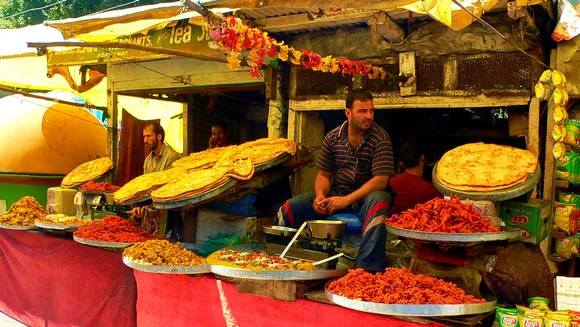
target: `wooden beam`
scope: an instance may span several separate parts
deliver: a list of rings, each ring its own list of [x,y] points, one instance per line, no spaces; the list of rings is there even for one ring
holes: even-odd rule
[[[109,115],[108,122],[107,145],[107,154],[112,160],[114,165],[112,181],[113,185],[117,185],[119,149],[118,144],[119,138],[117,124],[118,126],[118,96],[115,90],[114,82],[107,78],[107,110]],[[107,64],[107,69],[110,69],[111,64]]]
[[[375,13],[372,17],[368,19],[368,24],[370,25],[373,32],[373,36],[377,34],[382,36],[386,41],[393,43],[399,43],[405,40],[405,31],[392,19],[391,19],[387,13],[380,11],[382,12]]]
[[[515,96],[496,97],[482,95],[478,96],[465,96],[461,97],[441,96],[424,96],[400,97],[374,97],[375,109],[410,109],[433,108],[470,108],[493,107],[519,106],[528,105],[530,101],[530,96]],[[290,107],[297,111],[344,110],[344,99],[314,99],[305,101],[295,100],[291,100]]]
[[[343,25],[362,23],[366,22],[370,16],[378,12],[377,10],[369,10],[357,9],[355,10],[348,10],[342,11],[336,14],[329,15],[313,19],[309,18],[309,14],[305,13],[290,15],[269,18],[259,19],[252,22],[252,25],[270,33],[276,33],[300,30],[310,30],[320,28],[325,28]]]
[[[539,157],[540,137],[540,131],[539,127],[540,123],[540,100],[534,97],[530,102],[528,118],[528,128],[527,149],[535,155]]]

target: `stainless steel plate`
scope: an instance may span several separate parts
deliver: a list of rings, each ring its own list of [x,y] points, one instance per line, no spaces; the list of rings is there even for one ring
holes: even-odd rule
[[[417,231],[400,228],[386,225],[387,231],[395,235],[411,239],[417,240],[439,242],[460,242],[464,243],[477,242],[484,242],[508,240],[516,240],[521,238],[522,234],[522,229],[509,227],[507,231],[491,233],[440,233]]]
[[[270,168],[274,167],[287,161],[292,158],[292,155],[286,153],[272,160],[259,165],[255,165],[254,170],[255,168],[255,173],[257,173]]]
[[[327,270],[311,270],[307,271],[289,270],[268,270],[250,270],[219,265],[219,261],[216,261],[211,254],[207,259],[211,272],[221,276],[236,278],[255,280],[313,280],[330,279],[345,276],[349,269]],[[265,247],[264,244],[244,244],[231,247],[226,249],[242,251],[264,251]]]
[[[101,191],[87,190],[83,190],[81,189],[78,191],[84,194],[91,195],[102,195],[109,194],[113,194],[117,191]]]
[[[452,194],[457,196],[462,199],[479,200],[487,200],[497,202],[512,199],[531,191],[539,181],[541,176],[541,173],[539,164],[533,174],[528,174],[528,178],[523,182],[508,188],[486,192],[469,191],[455,190],[442,185],[437,180],[437,170],[438,162],[433,169],[432,181],[434,186],[443,194],[446,195]]]
[[[77,225],[73,225],[57,224],[53,223],[35,222],[35,225],[40,228],[45,229],[53,230],[72,231],[76,231],[81,226]]]
[[[142,198],[129,201],[124,202],[120,202],[114,201],[119,205],[132,205],[147,202],[151,200],[151,196],[148,195],[148,196]]]
[[[298,230],[293,228],[280,226],[263,226],[263,232],[267,234],[281,236],[287,237],[291,237],[295,235],[295,234]]]
[[[175,201],[171,202],[163,202],[165,203],[154,202],[153,206],[158,209],[172,209],[190,206],[213,198],[218,196],[227,191],[238,183],[238,180],[232,178],[231,180],[219,186],[200,195],[190,198]]]
[[[367,302],[349,299],[345,297],[334,294],[325,289],[326,298],[332,302],[340,306],[359,311],[378,314],[396,316],[456,316],[480,314],[490,312],[496,309],[496,300],[478,304],[444,304],[438,305],[426,304],[422,305],[410,304],[390,304]]]
[[[22,226],[16,225],[0,224],[0,228],[4,229],[15,230],[34,230],[39,229],[35,226]]]
[[[107,242],[91,240],[78,237],[73,235],[73,239],[77,242],[83,244],[96,247],[112,249],[123,249],[133,244],[134,243],[116,242]]]
[[[124,256],[123,257],[123,263],[127,266],[137,270],[154,273],[171,274],[203,274],[211,272],[208,265],[194,266],[166,266],[150,265],[138,263]]]

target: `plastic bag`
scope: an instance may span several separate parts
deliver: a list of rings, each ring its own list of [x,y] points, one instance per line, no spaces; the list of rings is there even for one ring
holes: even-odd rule
[[[241,243],[240,237],[235,235],[232,233],[222,234],[224,233],[219,233],[215,236],[208,236],[208,239],[199,250],[200,255],[207,256],[216,251],[224,248],[233,246]]]
[[[570,258],[578,255],[578,239],[574,236],[568,236],[570,237],[563,238],[556,241],[554,249],[554,255],[565,258]]]
[[[555,202],[554,215],[554,225],[561,230],[569,234],[570,234],[570,220],[572,212],[576,207],[572,204],[568,204]]]

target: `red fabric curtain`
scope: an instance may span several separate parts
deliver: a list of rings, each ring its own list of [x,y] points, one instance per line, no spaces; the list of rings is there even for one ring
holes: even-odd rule
[[[151,120],[147,121],[139,120],[123,109],[122,114],[122,125],[120,139],[120,147],[118,164],[117,185],[122,186],[134,178],[143,174],[143,167],[144,161],[149,152],[145,147],[143,140],[143,130],[146,125],[157,122],[158,124],[160,120]]]

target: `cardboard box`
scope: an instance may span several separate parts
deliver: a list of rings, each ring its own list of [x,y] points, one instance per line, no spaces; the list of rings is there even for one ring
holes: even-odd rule
[[[559,310],[563,310],[567,307],[566,298],[566,277],[562,276],[557,276],[556,279],[556,309]]]
[[[524,235],[520,242],[531,243],[537,245],[547,237],[549,230],[548,225],[551,207],[549,201],[536,199],[532,199],[525,203],[503,202],[500,205],[499,215],[508,227],[513,227],[522,228]]]

